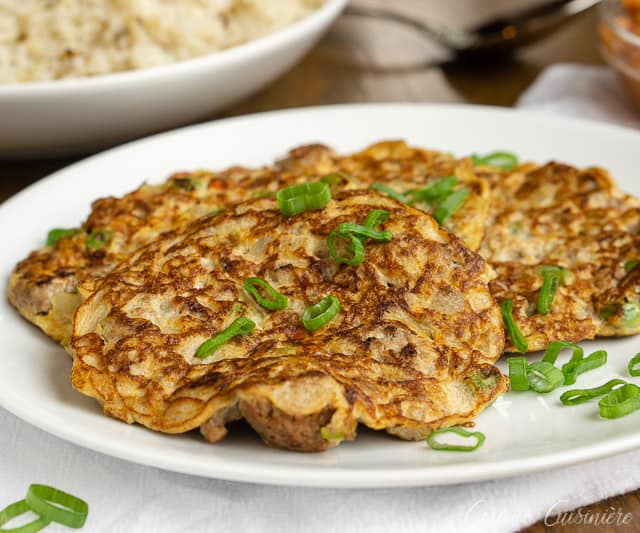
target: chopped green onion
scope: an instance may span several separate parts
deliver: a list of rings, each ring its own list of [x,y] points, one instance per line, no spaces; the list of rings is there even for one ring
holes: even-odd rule
[[[88,234],[86,242],[86,247],[88,251],[94,251],[108,246],[111,241],[112,237],[112,231],[107,229],[100,230],[93,230]]]
[[[81,528],[84,524],[88,515],[88,504],[81,499],[58,489],[49,486],[37,484],[32,484],[28,490],[26,501],[30,508],[46,520],[53,521],[71,528]]]
[[[607,352],[603,350],[593,352],[586,358],[574,361],[573,359],[567,363],[562,367],[562,371],[565,376],[565,380],[564,385],[572,385],[576,382],[577,376],[605,365],[607,361]]]
[[[365,254],[364,244],[361,239],[352,233],[342,234],[336,231],[331,231],[327,238],[327,245],[331,256],[335,261],[353,266],[359,265],[364,260]],[[349,241],[348,250],[352,257],[344,257],[340,255],[336,248],[335,242],[336,238],[344,239]]]
[[[522,353],[527,352],[528,344],[526,339],[519,328],[513,316],[513,305],[511,299],[505,299],[501,305],[501,311],[504,324],[512,343],[516,349]]]
[[[483,156],[479,156],[475,154],[471,155],[473,164],[476,165],[488,166],[504,170],[511,170],[517,166],[519,162],[518,158],[515,154],[508,152],[501,152],[497,151]]]
[[[532,389],[537,392],[542,393],[550,392],[563,385],[565,378],[561,370],[556,367],[552,364],[545,361],[538,361],[529,365],[527,369],[527,375],[530,387]]]
[[[444,199],[436,209],[433,214],[433,218],[441,225],[451,216],[460,209],[470,194],[470,190],[466,188],[461,188],[446,196]]]
[[[338,233],[342,236],[349,234],[351,234],[361,238],[370,239],[380,242],[389,242],[393,237],[389,231],[379,231],[365,225],[364,226],[351,223],[341,223],[338,228]]]
[[[374,209],[368,214],[364,224],[365,227],[374,228],[378,225],[384,223],[388,220],[390,213],[386,210]]]
[[[640,409],[640,388],[636,385],[627,383],[619,388],[611,391],[610,393],[599,401],[599,410],[601,418],[614,419],[626,416]]]
[[[243,285],[246,291],[262,306],[271,310],[278,310],[285,309],[288,304],[288,300],[286,296],[280,293],[269,284],[266,280],[256,277],[251,277],[244,281]],[[265,290],[267,297],[264,297],[260,294],[259,287]]]
[[[572,349],[571,361],[578,361],[582,359],[584,352],[582,348],[576,344],[565,341],[554,341],[547,346],[542,360],[554,365],[561,351],[568,348]]]
[[[208,212],[203,216],[208,217],[212,217],[216,216],[221,213],[227,211],[227,209],[225,208],[216,208],[218,209],[214,209]]]
[[[592,399],[609,393],[617,386],[626,384],[626,381],[619,379],[613,379],[608,382],[598,387],[587,389],[576,389],[567,391],[560,396],[560,400],[564,405],[569,406],[581,404],[586,402]]]
[[[600,315],[602,319],[612,322],[617,327],[635,328],[636,326],[640,325],[640,305],[634,302],[626,302],[621,304],[608,304],[603,306],[600,311]],[[609,320],[615,315],[615,319],[613,321]]]
[[[636,368],[640,363],[640,353],[638,353],[631,359],[628,365],[628,370],[629,374],[633,377],[637,377],[640,376],[640,368]]]
[[[517,356],[508,358],[509,372],[509,377],[511,384],[511,389],[515,391],[525,391],[529,389],[529,383],[527,377],[527,362],[525,356]]]
[[[408,204],[412,205],[419,201],[428,203],[432,203],[448,195],[452,192],[458,181],[456,176],[450,176],[431,181],[426,187],[419,189],[412,189],[406,192],[405,195],[408,199]]]
[[[344,173],[337,171],[326,175],[320,178],[320,181],[329,184],[330,186],[341,185],[346,185],[351,181],[351,177]]]
[[[332,442],[341,442],[344,438],[344,433],[341,431],[331,432],[325,427],[321,427],[320,434],[323,439]]]
[[[49,231],[47,236],[46,243],[47,246],[54,246],[60,239],[75,235],[81,232],[81,228],[56,228]]]
[[[301,319],[304,326],[308,331],[316,331],[325,325],[337,316],[341,309],[341,304],[337,297],[330,295],[321,300],[315,304],[305,308]]]
[[[212,355],[216,350],[229,341],[233,337],[250,333],[255,328],[255,323],[251,320],[245,317],[239,317],[232,322],[226,329],[202,343],[195,353],[196,357],[203,359]]]
[[[634,270],[637,265],[640,264],[640,260],[638,259],[634,259],[636,260],[632,260],[625,262],[624,267],[625,273],[629,273],[630,271]]]
[[[0,532],[25,533],[35,533],[39,531],[50,524],[50,521],[40,516],[33,521],[16,528],[6,529],[2,528],[1,526],[22,515],[33,511],[25,500],[21,500],[9,505],[2,510],[0,512]]]
[[[486,438],[484,434],[480,432],[470,432],[460,427],[452,427],[433,431],[429,436],[426,441],[428,445],[431,449],[442,451],[452,451],[467,452],[474,451],[482,445]],[[436,440],[436,437],[448,433],[453,433],[464,437],[475,438],[476,440],[475,445],[458,445],[441,443]]]
[[[407,199],[405,195],[395,190],[390,187],[383,184],[377,183],[373,183],[369,188],[380,191],[386,194],[390,197],[401,202],[406,203]]]
[[[544,266],[539,269],[539,273],[543,276],[543,283],[539,294],[537,307],[540,314],[547,314],[550,312],[557,289],[560,282],[564,285],[568,275],[568,271],[564,268],[553,266]]]
[[[307,210],[323,210],[331,199],[331,190],[328,183],[320,182],[314,182],[292,186],[279,190],[276,196],[281,213],[286,216],[293,216],[301,213]]]

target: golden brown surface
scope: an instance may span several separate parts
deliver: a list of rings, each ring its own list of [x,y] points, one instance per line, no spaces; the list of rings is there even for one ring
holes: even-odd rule
[[[578,169],[561,163],[550,163],[539,167],[527,165],[512,172],[479,171],[480,176],[485,175],[492,188],[490,218],[480,252],[495,268],[498,278],[491,283],[492,293],[499,302],[507,298],[512,298],[515,319],[528,341],[528,351],[542,350],[555,339],[575,342],[600,336],[630,335],[640,333],[640,269],[625,270],[625,264],[640,258],[640,201],[619,191],[610,176],[601,168]],[[559,285],[550,313],[543,315],[538,312],[537,303],[543,279],[539,269],[547,265],[560,266],[570,271],[566,283]],[[508,341],[507,351],[516,351]]]
[[[475,176],[468,160],[458,160],[446,154],[409,147],[401,142],[383,142],[352,155],[339,156],[329,148],[321,145],[304,146],[292,150],[288,157],[273,166],[256,169],[235,167],[216,173],[205,171],[174,174],[165,184],[145,185],[121,198],[108,197],[95,201],[90,215],[83,225],[81,233],[59,240],[56,245],[36,251],[18,265],[10,282],[9,299],[25,318],[39,326],[48,335],[66,346],[70,333],[72,312],[81,300],[94,290],[96,282],[139,248],[153,241],[164,232],[182,228],[205,214],[249,198],[274,195],[277,190],[285,186],[317,179],[330,172],[343,171],[349,174],[348,182],[338,187],[350,190],[366,188],[375,183],[390,185],[400,191],[424,186],[434,179],[455,174],[461,184],[472,192],[463,207],[444,223],[444,227],[454,232],[473,248],[477,248],[482,237],[489,201],[487,185]],[[101,248],[92,250],[87,247],[88,236],[93,233],[108,231],[111,239]],[[433,208],[429,205],[420,204],[427,212]]]
[[[244,417],[269,445],[302,451],[317,451],[355,437],[357,422],[409,439],[424,438],[432,429],[469,423],[487,404],[508,388],[508,381],[493,365],[504,347],[500,313],[486,286],[494,274],[484,261],[424,213],[373,191],[346,191],[338,194],[325,209],[287,218],[280,213],[275,200],[267,198],[248,201],[219,214],[203,218],[185,230],[172,232],[136,253],[110,273],[76,313],[72,343],[74,388],[101,401],[106,414],[165,432],[184,432],[199,426],[211,441],[225,436],[224,421]],[[394,235],[390,243],[367,243],[365,261],[356,267],[340,264],[330,257],[326,242],[328,233],[347,221],[361,224],[373,208],[391,212],[383,228]],[[288,309],[272,312],[256,304],[241,287],[244,280],[255,275],[265,279],[289,299]],[[308,332],[299,321],[304,308],[329,295],[337,296],[343,308],[337,317],[315,333]],[[204,360],[194,356],[198,347],[241,315],[257,323],[253,333],[233,339]]]

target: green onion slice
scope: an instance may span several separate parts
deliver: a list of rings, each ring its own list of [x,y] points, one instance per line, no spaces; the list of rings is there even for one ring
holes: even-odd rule
[[[392,240],[393,236],[389,231],[378,231],[369,226],[350,223],[341,223],[338,228],[338,233],[342,236],[349,234],[355,235],[355,236],[380,242],[388,242]]]
[[[522,353],[526,353],[528,346],[527,341],[517,324],[513,316],[513,305],[511,299],[505,299],[501,305],[501,311],[504,324],[511,341],[515,348]]]
[[[101,230],[93,230],[88,234],[86,242],[86,246],[87,250],[92,251],[98,250],[108,246],[111,241],[112,237],[112,231],[107,229],[103,229]]]
[[[323,210],[331,199],[331,190],[329,184],[324,182],[313,182],[304,184],[296,185],[279,190],[276,196],[281,213],[286,216],[293,216],[301,213],[307,210]]]
[[[464,187],[453,192],[446,196],[433,213],[433,218],[441,225],[451,216],[460,209],[470,194],[470,190]]]
[[[474,154],[471,157],[474,165],[478,165],[487,166],[504,170],[511,170],[517,166],[519,162],[518,158],[515,154],[508,152],[502,152],[498,151],[482,156]]]
[[[397,191],[390,187],[380,183],[375,183],[370,186],[370,189],[378,190],[386,194],[390,197],[403,203],[407,203],[407,199],[405,195]]]
[[[2,526],[17,517],[32,511],[26,500],[21,500],[9,505],[2,510],[0,512],[0,532],[23,533],[35,533],[39,531],[50,524],[50,521],[41,516],[33,521],[16,528],[6,529],[1,527]]]
[[[201,179],[187,176],[188,177],[176,177],[171,180],[171,185],[175,188],[182,191],[187,192],[192,192],[197,189],[201,187],[203,183]]]
[[[556,367],[552,364],[545,361],[538,361],[529,365],[527,369],[527,375],[530,387],[532,389],[537,392],[542,393],[550,392],[563,385],[565,377],[561,370]]]
[[[570,362],[574,362],[582,360],[584,352],[582,348],[576,344],[565,341],[554,341],[547,346],[542,360],[554,365],[561,351],[568,348],[572,350],[572,354]]]
[[[614,419],[626,416],[640,409],[640,387],[634,384],[628,383],[612,391],[599,401],[599,410],[601,418]]]
[[[527,362],[525,356],[517,356],[508,358],[509,372],[509,377],[511,384],[511,389],[515,391],[525,391],[529,389],[529,383],[527,377]]]
[[[603,350],[595,351],[587,357],[576,361],[571,360],[562,367],[562,371],[565,376],[565,380],[564,385],[571,385],[575,384],[577,377],[584,373],[598,368],[605,365],[607,361],[607,352]]]
[[[374,209],[368,213],[367,217],[365,221],[364,226],[370,228],[375,228],[377,225],[385,223],[388,219],[390,214],[388,210]]]
[[[587,389],[576,389],[567,391],[560,396],[560,400],[564,405],[569,406],[581,404],[586,402],[594,398],[608,394],[617,386],[626,384],[626,381],[619,379],[613,379],[608,382],[598,387]]]
[[[344,173],[337,171],[326,175],[320,178],[321,182],[329,184],[330,186],[341,185],[345,185],[351,182],[351,177]]]
[[[629,374],[633,377],[637,377],[640,376],[640,368],[636,368],[640,363],[640,353],[638,353],[631,359],[628,365],[628,370]]]
[[[239,317],[232,322],[226,329],[202,343],[195,353],[196,357],[203,359],[210,356],[219,348],[235,336],[244,335],[249,333],[255,328],[255,323],[251,320],[245,317]]]
[[[246,291],[255,299],[257,303],[266,308],[272,310],[278,310],[285,309],[288,305],[288,300],[286,295],[280,293],[265,280],[258,277],[251,277],[244,281],[243,285]],[[266,297],[260,293],[260,287],[266,293]]]
[[[412,189],[406,192],[405,195],[408,200],[407,202],[410,206],[420,201],[420,202],[433,203],[442,198],[448,195],[452,192],[458,181],[456,176],[447,176],[449,177],[440,178],[429,183],[426,187],[419,189]]]
[[[48,232],[46,242],[46,246],[54,246],[60,239],[75,235],[81,232],[81,228],[54,228]]]
[[[335,261],[353,266],[359,265],[364,260],[365,254],[364,244],[360,238],[351,233],[343,234],[336,231],[331,231],[327,238],[327,245],[331,256]],[[348,250],[352,257],[344,257],[340,255],[336,247],[336,239],[348,240]]]
[[[460,427],[452,427],[433,431],[429,436],[426,441],[429,447],[435,450],[444,451],[470,452],[475,450],[483,444],[486,438],[484,434],[480,432],[470,432]],[[437,441],[436,437],[448,433],[453,433],[464,437],[475,438],[476,440],[475,445],[458,445],[442,443]]]
[[[544,266],[539,269],[539,273],[543,276],[543,283],[539,294],[537,307],[540,314],[549,314],[559,283],[565,284],[569,273],[566,269],[554,266]]]
[[[58,489],[46,485],[32,484],[28,490],[26,501],[30,508],[46,520],[59,523],[71,528],[81,528],[84,524],[88,515],[88,504],[83,500]]]
[[[640,259],[634,259],[636,260],[632,260],[625,262],[624,267],[625,273],[629,273],[630,271],[634,270],[637,265],[640,264]]]
[[[331,295],[324,298],[315,304],[305,308],[301,319],[304,326],[308,331],[316,331],[325,325],[338,315],[341,309],[341,304],[337,297]]]

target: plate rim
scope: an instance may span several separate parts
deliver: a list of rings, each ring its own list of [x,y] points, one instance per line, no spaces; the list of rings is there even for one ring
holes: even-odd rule
[[[615,437],[586,445],[575,450],[563,450],[530,457],[525,461],[521,458],[473,463],[473,474],[469,475],[469,463],[449,463],[441,466],[425,463],[424,468],[384,467],[375,470],[351,469],[327,466],[310,471],[307,465],[263,465],[258,469],[238,468],[237,463],[216,459],[215,463],[199,467],[179,459],[168,464],[154,455],[150,456],[142,449],[119,448],[111,443],[104,444],[100,439],[44,420],[30,412],[27,405],[23,406],[15,392],[0,389],[0,406],[26,422],[70,443],[110,456],[138,464],[202,477],[274,485],[338,488],[366,488],[428,486],[476,482],[511,477],[556,467],[567,466],[623,453],[640,447],[640,432]],[[373,109],[416,108],[444,111],[497,113],[507,115],[525,115],[537,119],[601,129],[604,136],[607,132],[636,136],[640,142],[640,133],[630,128],[578,118],[548,116],[541,113],[489,106],[406,102],[378,104],[344,104],[286,109],[227,118],[179,128],[133,141],[90,156],[65,167],[30,185],[0,204],[0,212],[44,188],[64,174],[82,165],[100,163],[100,159],[118,158],[118,153],[155,143],[158,139],[211,128],[224,128],[231,123],[253,122],[276,116],[330,113],[336,110],[347,112],[357,110],[361,112]]]

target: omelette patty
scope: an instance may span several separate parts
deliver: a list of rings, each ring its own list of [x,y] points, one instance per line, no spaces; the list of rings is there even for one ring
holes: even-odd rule
[[[489,221],[480,252],[493,266],[499,276],[491,284],[491,291],[500,303],[507,298],[513,300],[513,315],[528,342],[528,351],[544,350],[551,341],[560,340],[575,342],[600,336],[620,336],[640,333],[640,270],[632,265],[640,258],[640,201],[620,191],[606,171],[600,168],[579,169],[560,163],[550,163],[539,167],[529,166],[505,172],[479,169],[479,175],[486,178],[493,188]],[[541,314],[538,309],[538,299],[543,282],[542,271],[549,266],[565,268],[565,281],[559,284],[549,314]],[[508,341],[506,351],[517,351]]]
[[[500,312],[487,287],[494,274],[484,260],[423,212],[374,191],[339,191],[324,209],[285,218],[274,199],[264,198],[244,202],[167,234],[132,255],[112,271],[77,310],[71,344],[73,357],[72,386],[99,401],[108,415],[170,434],[198,428],[213,443],[225,437],[227,421],[244,418],[268,445],[299,451],[320,451],[354,438],[358,423],[407,439],[421,439],[437,428],[469,423],[482,409],[508,388],[508,380],[492,365],[503,351],[503,332]],[[389,218],[379,229],[392,233],[390,242],[367,241],[364,261],[355,266],[339,263],[330,255],[326,237],[342,223],[363,224],[371,210],[387,210]],[[309,332],[300,321],[304,309],[329,295],[338,298],[342,310],[320,330]],[[288,298],[288,308],[272,311],[261,306],[243,289],[243,280],[258,276]],[[201,345],[240,317],[248,318],[256,324],[252,332],[233,338],[204,359],[196,355]]]
[[[10,280],[8,294],[9,300],[26,319],[40,327],[48,336],[66,345],[71,333],[71,318],[76,307],[114,267],[144,245],[154,241],[165,232],[183,228],[202,216],[235,203],[256,197],[272,196],[282,187],[317,179],[321,176],[338,172],[333,188],[351,190],[366,188],[376,184],[391,186],[399,192],[423,187],[437,178],[456,175],[460,187],[468,188],[470,194],[461,209],[444,222],[444,227],[452,231],[473,249],[477,249],[482,238],[489,205],[489,189],[485,181],[476,177],[469,161],[456,159],[447,154],[410,147],[400,141],[389,141],[376,144],[356,154],[340,156],[326,146],[314,145],[293,149],[287,158],[269,167],[254,169],[236,166],[220,172],[202,171],[175,173],[162,185],[145,185],[121,198],[107,197],[94,202],[89,216],[76,234],[61,238],[55,244],[36,251],[18,264]],[[429,212],[434,206],[421,202],[418,207]]]

